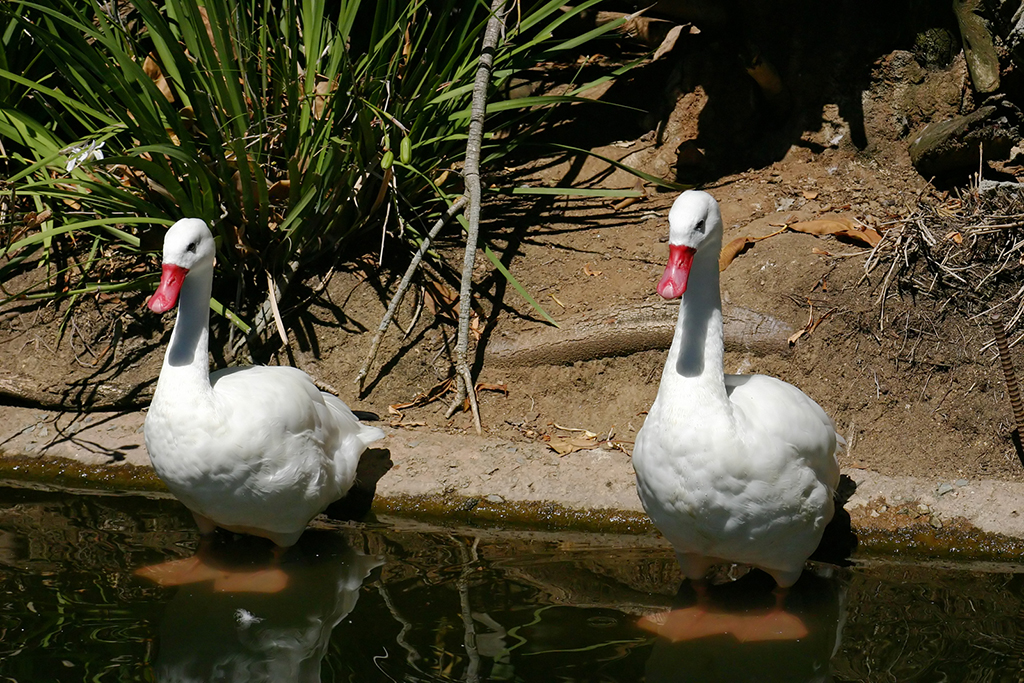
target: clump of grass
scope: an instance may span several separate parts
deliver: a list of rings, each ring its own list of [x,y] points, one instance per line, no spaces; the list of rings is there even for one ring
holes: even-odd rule
[[[0,132],[10,187],[41,217],[34,229],[0,245],[0,283],[42,262],[50,266],[47,276],[11,295],[47,297],[107,289],[145,289],[154,283],[147,277],[127,277],[109,264],[158,247],[162,226],[188,215],[210,222],[219,240],[220,264],[236,316],[215,300],[212,305],[245,331],[269,317],[264,303],[273,289],[283,289],[295,274],[344,257],[359,235],[388,231],[417,246],[430,225],[463,193],[461,177],[473,76],[488,9],[483,4],[445,0],[254,3],[250,0],[131,0],[120,4],[91,0],[41,0],[0,5],[6,56],[0,63]],[[522,70],[618,27],[613,22],[579,36],[553,38],[560,27],[599,0],[592,0],[568,11],[557,1],[535,3],[507,28],[506,40],[494,59],[495,92]],[[518,132],[482,149],[482,166],[496,166],[527,138],[537,109],[579,101],[586,83],[564,94],[494,101],[487,112],[507,112],[496,121]],[[69,263],[53,259],[61,241],[74,241],[76,254]],[[34,57],[26,63],[12,63],[29,46]]]

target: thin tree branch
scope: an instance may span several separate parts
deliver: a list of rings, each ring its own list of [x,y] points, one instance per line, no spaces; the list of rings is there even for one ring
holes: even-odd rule
[[[464,208],[469,200],[467,196],[463,195],[457,199],[437,221],[421,244],[417,252],[413,257],[395,293],[372,341],[370,350],[355,380],[360,394],[364,387],[364,381],[375,358],[383,336],[386,332],[403,299],[406,292],[411,284],[414,273],[431,243],[443,227]]]
[[[481,424],[474,383],[467,360],[472,289],[472,277],[478,241],[481,204],[480,160],[487,96],[496,45],[504,27],[505,7],[507,0],[492,0],[491,14],[485,30],[473,92],[464,171],[466,188],[469,199],[467,240],[461,281],[459,330],[456,348],[456,372],[457,382],[456,395],[446,414],[448,418],[462,406],[465,398],[469,398],[477,434],[482,433]]]

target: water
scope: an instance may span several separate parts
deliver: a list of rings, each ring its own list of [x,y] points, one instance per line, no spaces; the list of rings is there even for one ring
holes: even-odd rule
[[[671,554],[649,539],[558,533],[509,534],[493,530],[444,529],[392,518],[310,532],[273,572],[265,545],[227,541],[204,550],[209,566],[203,581],[163,588],[133,573],[137,569],[191,557],[199,544],[191,520],[176,501],[110,496],[70,495],[0,487],[0,681],[531,681],[1021,681],[1024,646],[1024,567],[1004,565],[901,564],[864,557],[845,570],[822,567],[802,578],[786,599],[785,612],[808,630],[799,640],[741,642],[723,635],[671,642],[638,625],[641,617],[692,604],[695,595],[681,583]],[[755,622],[774,605],[770,588],[753,573],[711,592],[715,605],[741,615],[739,623]],[[287,585],[275,594],[239,590],[283,577]]]

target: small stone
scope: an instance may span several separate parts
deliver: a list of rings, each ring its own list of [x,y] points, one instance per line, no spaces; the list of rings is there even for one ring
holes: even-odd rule
[[[956,486],[961,487],[967,486],[970,482],[966,479],[960,478],[962,479],[958,479],[954,482]]]
[[[880,516],[878,511],[872,510],[870,514],[870,516],[876,518]]]
[[[883,513],[887,511],[888,509],[889,508],[885,505],[881,505],[878,509],[878,512]]]
[[[410,448],[414,448],[418,446],[419,442],[420,441],[408,441],[406,445]]]
[[[487,496],[486,495],[485,500],[491,503],[500,504],[504,502],[504,498],[502,496],[495,494],[491,494]]]
[[[929,521],[929,523],[933,528],[938,529],[942,528],[942,522],[938,515],[932,515]]]
[[[44,425],[40,430],[39,434],[40,438],[43,438],[48,436],[49,432],[48,428]]]
[[[954,490],[954,486],[946,482],[942,482],[937,489],[937,495],[941,496],[946,494]]]
[[[927,505],[922,503],[917,505],[917,511],[921,514],[928,514],[931,512],[931,508]]]

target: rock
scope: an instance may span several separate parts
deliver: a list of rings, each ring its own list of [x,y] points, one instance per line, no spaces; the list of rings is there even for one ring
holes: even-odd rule
[[[1021,135],[1015,121],[1011,122],[1006,108],[991,104],[980,108],[970,114],[927,125],[912,141],[909,148],[911,161],[920,174],[928,179],[938,175],[976,171],[979,165],[979,152],[983,153],[986,160],[1005,160]]]
[[[937,495],[941,496],[946,494],[954,490],[954,488],[950,483],[944,482],[938,485],[937,491]]]
[[[943,68],[949,65],[959,49],[959,40],[952,32],[944,28],[935,27],[922,31],[915,36],[913,51],[915,59],[921,66],[931,68]]]
[[[1000,84],[1000,66],[992,34],[985,19],[977,11],[981,5],[981,0],[954,0],[953,7],[959,26],[963,41],[964,51],[972,82],[979,93],[991,93],[997,90]]]
[[[979,194],[984,197],[989,198],[999,197],[1014,198],[1020,199],[1023,192],[1024,194],[1024,184],[1012,181],[998,181],[982,179],[979,184]]]
[[[485,497],[485,501],[495,504],[499,504],[504,503],[504,499],[502,496],[495,494],[490,494]]]

